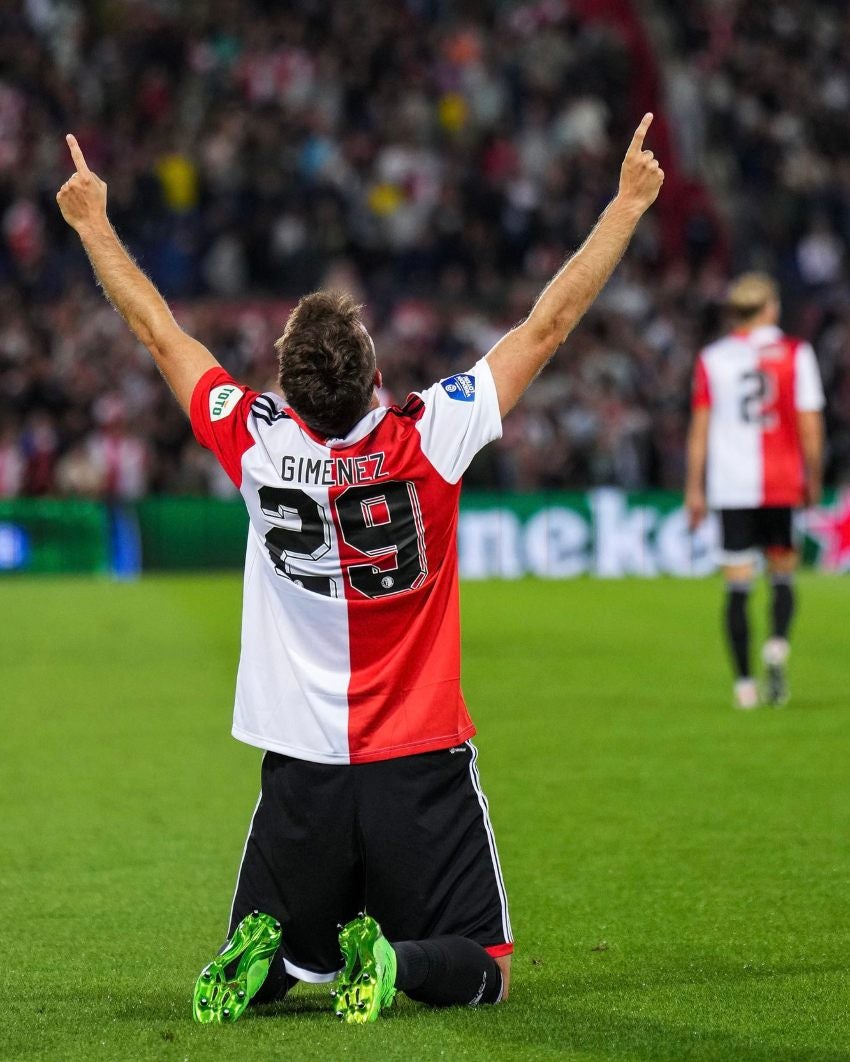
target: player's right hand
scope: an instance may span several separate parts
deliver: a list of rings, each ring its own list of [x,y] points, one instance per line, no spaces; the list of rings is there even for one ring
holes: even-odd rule
[[[653,113],[646,113],[636,130],[625,156],[621,168],[618,197],[641,214],[649,208],[657,197],[664,179],[664,173],[652,151],[643,149],[644,140],[653,120]]]
[[[685,503],[688,519],[688,526],[690,531],[695,531],[700,525],[707,515],[707,508],[705,495],[703,491],[689,490],[686,494]]]
[[[77,171],[62,186],[56,196],[59,207],[66,222],[78,232],[86,228],[106,221],[107,185],[88,166],[76,138],[71,134],[67,134],[66,139]]]

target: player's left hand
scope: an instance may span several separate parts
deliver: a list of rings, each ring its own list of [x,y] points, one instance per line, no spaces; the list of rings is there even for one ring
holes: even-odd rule
[[[75,173],[64,183],[57,194],[56,199],[62,214],[67,223],[79,233],[83,229],[99,224],[103,224],[106,220],[107,187],[105,182],[89,169],[82,151],[76,139],[71,133],[66,138],[76,169]]]
[[[653,114],[648,112],[637,127],[623,161],[621,168],[618,197],[641,215],[650,207],[657,197],[664,179],[664,173],[652,151],[643,148],[644,141],[653,120]]]

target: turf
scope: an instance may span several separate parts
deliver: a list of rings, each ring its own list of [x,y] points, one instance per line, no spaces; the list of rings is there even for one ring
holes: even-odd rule
[[[466,693],[480,728],[481,762],[511,896],[517,947],[512,1000],[499,1008],[433,1012],[404,1001],[371,1027],[337,1026],[325,990],[300,987],[281,1006],[248,1013],[235,1027],[194,1026],[189,1015],[193,977],[219,945],[257,783],[259,754],[228,738],[230,703],[238,642],[239,582],[228,575],[193,578],[149,578],[132,585],[86,580],[8,581],[0,584],[2,702],[0,856],[3,938],[0,1055],[4,1060],[449,1059],[850,1060],[848,1008],[848,880],[850,876],[850,745],[847,632],[850,583],[839,578],[806,577],[793,664],[794,697],[788,709],[740,713],[729,708],[730,684],[717,634],[718,584],[712,580],[473,584],[464,587]]]

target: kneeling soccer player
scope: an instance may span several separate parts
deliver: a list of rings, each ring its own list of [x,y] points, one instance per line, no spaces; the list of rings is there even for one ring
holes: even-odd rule
[[[792,537],[793,509],[803,504],[815,504],[820,497],[823,436],[822,410],[824,397],[815,354],[809,344],[783,333],[778,326],[780,306],[776,284],[764,274],[745,274],[730,288],[729,307],[735,331],[704,349],[697,359],[694,379],[692,420],[689,439],[686,502],[692,529],[703,520],[707,505],[719,511],[722,528],[721,562],[726,582],[725,627],[735,674],[734,705],[743,710],[759,706],[759,690],[751,669],[748,601],[759,551],[764,551],[771,585],[770,635],[763,648],[765,700],[776,707],[788,702],[786,667],[790,648],[789,635],[794,609],[793,576],[799,559]],[[704,489],[707,467],[708,501]]]
[[[250,1002],[279,999],[295,981],[337,981],[335,1012],[350,1023],[373,1021],[399,990],[429,1005],[496,1003],[507,996],[513,946],[505,890],[461,689],[456,535],[461,476],[478,450],[501,434],[501,421],[593,301],[619,260],[640,218],[657,196],[664,175],[643,141],[653,116],[647,114],[634,135],[621,169],[619,190],[585,243],[546,287],[528,317],[473,366],[388,409],[379,405],[376,389],[382,386],[373,344],[350,297],[325,291],[304,297],[292,313],[277,347],[284,403],[276,393],[259,394],[235,382],[206,348],[179,329],[162,298],[127,255],[106,217],[106,185],[89,170],[75,138],[67,138],[77,171],[57,194],[63,216],[77,231],[107,296],[150,351],[204,446],[212,450],[241,493],[250,517],[244,588],[243,631],[233,731],[236,738],[264,749],[261,793],[246,841],[225,947],[203,970],[195,988],[194,1015],[201,1022],[235,1020]]]

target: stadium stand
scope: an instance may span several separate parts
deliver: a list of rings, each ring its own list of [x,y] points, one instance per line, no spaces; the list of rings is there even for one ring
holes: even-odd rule
[[[846,125],[850,28],[842,3],[823,2],[814,20],[802,0],[773,5],[655,0],[638,8],[627,0],[447,3],[431,0],[384,4],[302,2],[283,15],[274,3],[106,3],[95,7],[70,0],[28,0],[5,7],[0,47],[0,496],[59,494],[132,499],[150,492],[227,494],[231,488],[199,447],[142,351],[96,291],[76,241],[55,209],[54,193],[70,171],[62,134],[73,128],[94,168],[109,181],[110,212],[117,229],[188,327],[239,377],[258,387],[274,379],[272,344],[296,295],[319,286],[345,286],[367,302],[380,359],[394,398],[464,366],[528,309],[535,292],[588,229],[614,189],[610,182],[638,109],[659,111],[658,149],[669,177],[661,202],[595,310],[505,425],[505,438],[472,467],[471,482],[515,490],[600,485],[682,487],[690,373],[695,351],[720,325],[720,305],[729,271],[757,265],[781,277],[790,327],[816,342],[829,399],[829,481],[850,477],[850,307],[846,255],[850,232],[850,145]]]

